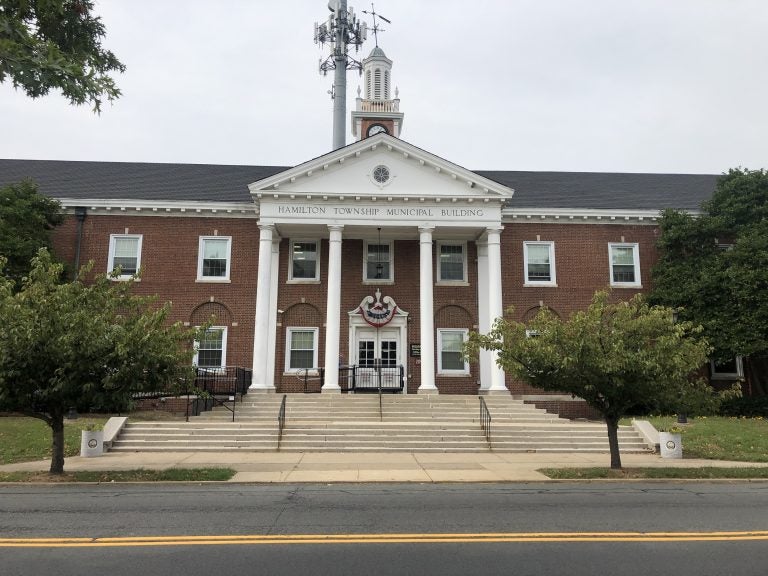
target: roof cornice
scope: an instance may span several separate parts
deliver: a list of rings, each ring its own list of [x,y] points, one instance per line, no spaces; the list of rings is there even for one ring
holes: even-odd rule
[[[221,217],[258,218],[258,207],[251,202],[219,202],[185,201],[121,199],[97,199],[57,198],[65,213],[73,213],[75,207],[85,207],[93,214],[103,214],[171,216]]]
[[[502,219],[506,222],[514,222],[527,221],[559,223],[580,223],[623,224],[631,223],[650,224],[656,224],[661,215],[662,210],[634,209],[593,209],[571,208],[518,208],[504,207],[502,211]],[[687,211],[695,216],[700,215],[700,211]]]

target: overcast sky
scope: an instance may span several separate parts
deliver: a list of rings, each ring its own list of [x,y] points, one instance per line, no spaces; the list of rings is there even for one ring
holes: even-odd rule
[[[392,21],[378,42],[393,61],[393,84],[400,88],[404,140],[470,169],[638,172],[720,173],[731,167],[768,168],[768,0],[378,0],[375,8]],[[96,117],[88,106],[72,107],[58,94],[32,101],[6,83],[0,86],[0,157],[9,158],[271,165],[295,165],[331,150],[332,127],[331,77],[319,76],[317,60],[328,52],[313,44],[313,23],[328,18],[327,0],[96,0],[96,13],[102,16],[108,32],[103,42],[128,68],[116,80],[124,95]],[[347,125],[359,82],[357,73],[349,73]],[[371,6],[359,0],[348,0],[358,14]],[[356,56],[361,60],[374,46],[372,36]]]

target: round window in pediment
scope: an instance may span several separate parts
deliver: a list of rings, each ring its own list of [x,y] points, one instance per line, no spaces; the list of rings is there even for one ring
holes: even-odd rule
[[[390,177],[390,172],[388,167],[383,165],[379,165],[374,168],[372,175],[375,181],[380,184],[384,184],[389,181]]]

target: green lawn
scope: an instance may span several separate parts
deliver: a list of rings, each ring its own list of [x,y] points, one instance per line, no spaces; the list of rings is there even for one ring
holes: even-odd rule
[[[768,478],[768,467],[732,468],[706,467],[700,468],[652,467],[650,468],[626,468],[615,470],[608,468],[550,468],[537,470],[550,478],[568,480],[577,479],[763,479]]]
[[[768,462],[768,420],[759,418],[711,417],[688,418],[689,423],[680,426],[683,430],[682,438],[683,458],[696,458],[759,462]],[[648,421],[658,429],[676,424],[676,417],[640,417]]]
[[[52,438],[50,429],[43,421],[29,417],[5,416],[0,418],[0,464],[7,464],[35,460],[50,459]],[[78,455],[80,450],[81,432],[89,423],[102,428],[108,417],[82,417],[76,420],[65,421],[65,456],[71,456]]]
[[[62,475],[52,476],[44,472],[0,472],[0,482],[120,482],[186,481],[184,482],[223,481],[229,480],[235,473],[234,469],[224,468],[202,468],[198,469],[182,469],[150,470],[142,469],[119,471],[86,471],[66,472]]]

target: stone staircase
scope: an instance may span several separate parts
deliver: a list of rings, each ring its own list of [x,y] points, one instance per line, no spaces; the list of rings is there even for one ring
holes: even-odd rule
[[[605,424],[576,422],[563,419],[508,396],[484,396],[492,417],[491,448],[479,424],[479,399],[475,396],[404,395],[386,395],[382,397],[383,417],[380,421],[378,395],[288,394],[286,406],[286,425],[278,450],[288,452],[487,452],[608,452]],[[278,449],[277,416],[283,395],[249,396],[236,406],[236,420],[232,423],[232,413],[221,407],[184,422],[163,421],[129,422],[112,445],[112,451],[274,451]],[[645,452],[649,449],[635,430],[627,426],[619,429],[619,442],[622,452]]]

